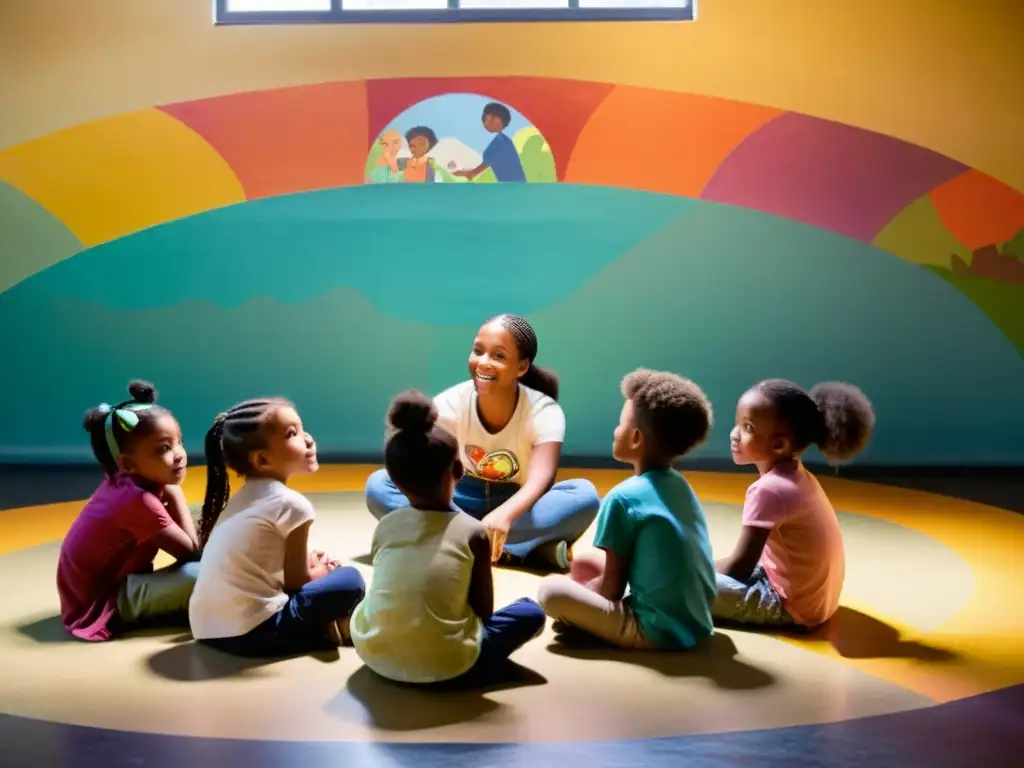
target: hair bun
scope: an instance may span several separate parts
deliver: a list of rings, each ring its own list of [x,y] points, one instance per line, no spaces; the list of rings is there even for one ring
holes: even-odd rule
[[[837,464],[847,461],[860,452],[871,439],[875,424],[875,415],[871,402],[859,388],[851,384],[840,382],[827,382],[816,385],[809,393],[822,415],[825,433],[819,445],[820,450],[830,463]]]
[[[432,400],[419,391],[409,390],[398,395],[393,401],[388,416],[388,420],[392,427],[398,430],[429,432],[437,421],[438,414]]]
[[[84,414],[83,421],[83,429],[87,432],[91,433],[105,422],[109,409],[98,406],[90,409]]]
[[[157,391],[153,384],[147,381],[137,379],[131,381],[128,385],[128,391],[135,403],[152,404],[156,403]]]

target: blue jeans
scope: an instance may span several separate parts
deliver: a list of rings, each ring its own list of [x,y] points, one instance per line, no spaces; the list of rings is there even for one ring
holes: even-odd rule
[[[720,573],[716,574],[717,586],[717,595],[712,606],[712,617],[718,620],[743,624],[766,626],[785,626],[794,624],[793,620],[786,611],[781,597],[770,583],[762,567],[758,565],[745,583]]]
[[[542,632],[546,621],[546,616],[539,603],[527,598],[522,598],[501,609],[494,612],[490,618],[484,621],[479,655],[473,667],[458,677],[436,685],[467,686],[485,684],[500,676],[501,671],[511,654]]]
[[[321,578],[307,583],[297,592],[291,594],[288,603],[276,614],[244,635],[228,638],[208,639],[203,642],[219,650],[239,656],[267,658],[304,654],[333,647],[326,632],[331,623],[349,616],[365,594],[365,583],[360,573],[354,567],[340,567]]]
[[[596,517],[600,504],[598,493],[591,482],[580,478],[557,483],[535,503],[533,507],[512,524],[504,549],[513,556],[524,557],[543,544],[565,540],[570,545],[579,539]],[[457,483],[453,502],[456,507],[479,520],[510,498],[520,487],[515,483],[491,483],[466,475]],[[372,473],[367,482],[366,493],[367,507],[378,520],[391,511],[409,506],[409,501],[393,483],[384,469]]]

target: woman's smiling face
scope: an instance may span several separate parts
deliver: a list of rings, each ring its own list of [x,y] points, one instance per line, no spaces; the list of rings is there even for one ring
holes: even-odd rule
[[[501,389],[515,386],[528,368],[529,362],[520,358],[514,337],[504,326],[495,321],[484,324],[479,330],[474,340],[468,363],[469,371],[478,392],[482,393],[496,388]]]

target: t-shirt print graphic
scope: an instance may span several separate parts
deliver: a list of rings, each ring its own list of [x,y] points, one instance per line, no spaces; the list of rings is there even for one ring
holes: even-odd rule
[[[468,465],[467,470],[470,474],[484,480],[495,482],[509,481],[519,473],[519,462],[513,452],[503,449],[487,453],[481,446],[467,445],[465,451]]]

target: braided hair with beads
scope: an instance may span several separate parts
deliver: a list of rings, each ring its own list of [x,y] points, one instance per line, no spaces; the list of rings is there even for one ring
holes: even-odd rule
[[[529,361],[529,367],[520,380],[523,385],[538,391],[558,401],[559,381],[554,372],[549,369],[537,366],[534,362],[538,352],[538,342],[536,334],[531,325],[521,316],[510,314],[501,314],[490,318],[489,322],[496,322],[506,329],[513,336],[520,358]]]
[[[264,428],[270,415],[279,408],[292,406],[291,402],[283,398],[265,398],[243,401],[217,416],[205,438],[205,450],[207,466],[207,480],[205,496],[198,528],[200,548],[205,546],[230,496],[229,469],[244,477],[251,473],[250,452],[266,448],[267,442]]]

